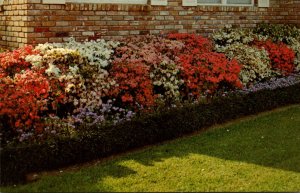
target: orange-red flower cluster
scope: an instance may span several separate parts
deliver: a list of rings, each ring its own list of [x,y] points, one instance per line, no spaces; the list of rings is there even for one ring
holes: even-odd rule
[[[0,116],[6,115],[8,119],[11,128],[26,130],[33,128],[38,132],[41,131],[39,119],[39,112],[47,110],[47,103],[48,93],[50,88],[49,83],[46,77],[39,73],[28,70],[23,73],[15,75],[14,79],[9,77],[5,77],[0,80]]]
[[[34,55],[38,53],[37,51],[34,51],[32,46],[27,46],[25,47],[13,50],[12,52],[7,51],[7,52],[0,53],[0,63],[1,65],[0,70],[0,74],[1,72],[3,77],[4,75],[8,76],[12,76],[16,73],[18,73],[22,70],[24,70],[33,65],[25,61],[25,57],[28,55]]]
[[[193,34],[177,33],[173,33],[175,34],[169,34],[168,37],[170,39],[177,40],[183,42],[185,46],[185,49],[182,51],[186,53],[197,52],[195,53],[202,52],[211,52],[213,47],[213,45],[211,41],[210,40],[199,35]]]
[[[149,75],[149,67],[143,64],[139,63],[116,63],[111,70],[111,74],[114,78],[118,86],[114,87],[111,91],[111,95],[115,97],[119,103],[122,103],[121,106],[128,107],[128,106],[132,108],[137,109],[141,107],[145,108],[152,107],[155,103],[155,97],[153,91],[153,87],[152,82]]]
[[[269,59],[270,57],[272,67],[275,69],[279,70],[283,75],[287,75],[291,73],[295,70],[294,59],[295,61],[295,55],[294,51],[285,44],[281,42],[277,43],[277,44],[272,42],[270,40],[266,41],[259,41],[255,43],[258,47],[266,49],[269,54]]]
[[[201,53],[185,54],[181,55],[182,74],[181,74],[186,86],[185,95],[192,93],[194,98],[198,98],[202,92],[208,91],[211,95],[217,90],[221,82],[225,82],[235,87],[241,87],[242,85],[239,79],[239,75],[241,68],[237,61],[233,60],[229,61],[224,54],[217,53],[211,52]]]

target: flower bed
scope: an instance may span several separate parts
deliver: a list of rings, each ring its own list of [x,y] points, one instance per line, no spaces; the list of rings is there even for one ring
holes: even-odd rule
[[[24,175],[28,172],[54,168],[84,161],[132,148],[165,140],[218,123],[249,114],[259,112],[280,106],[300,102],[299,77],[297,62],[297,43],[299,36],[294,32],[289,45],[285,42],[270,41],[265,34],[260,34],[254,30],[250,32],[241,30],[225,29],[213,36],[214,42],[195,34],[171,34],[167,36],[152,36],[130,37],[118,42],[99,40],[80,43],[72,39],[66,43],[41,44],[34,48],[30,46],[8,52],[0,53],[0,90],[1,184],[24,179]]]

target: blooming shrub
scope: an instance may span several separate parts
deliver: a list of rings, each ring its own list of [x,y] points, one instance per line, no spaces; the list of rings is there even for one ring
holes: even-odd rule
[[[50,89],[48,79],[41,74],[27,69],[24,73],[18,73],[12,78],[8,76],[0,78],[0,113],[1,121],[6,123],[4,124],[10,128],[3,128],[6,129],[13,129],[19,136],[26,130],[34,129],[36,133],[42,133],[42,127],[40,119],[40,113],[47,110],[47,101],[49,89]]]
[[[114,60],[113,72],[111,77],[115,79],[121,89],[125,85],[119,85],[123,82],[122,75],[126,76],[126,72],[118,68],[130,69],[136,67],[140,69],[137,71],[130,71],[133,76],[128,80],[130,83],[124,83],[124,84],[129,86],[130,90],[135,90],[135,84],[131,84],[133,80],[137,84],[140,80],[145,79],[144,85],[139,85],[143,91],[142,94],[133,94],[135,97],[131,98],[133,95],[128,93],[121,97],[123,102],[133,102],[136,98],[138,106],[142,105],[144,107],[154,106],[155,102],[154,99],[157,95],[159,101],[165,103],[172,103],[179,99],[179,86],[182,81],[178,79],[179,69],[176,64],[179,63],[179,59],[178,55],[183,48],[183,43],[157,36],[149,36],[129,37],[124,40],[120,47],[117,48]],[[144,77],[135,77],[134,73],[138,76],[146,76]],[[149,96],[154,94],[155,92],[155,96]],[[123,75],[119,74],[123,72]]]
[[[93,112],[86,108],[80,110],[79,114],[74,115],[71,117],[72,121],[71,122],[73,126],[73,127],[81,125],[88,126],[98,125],[110,123],[115,124],[119,123],[123,121],[130,120],[135,114],[134,112],[129,110],[118,107],[115,107],[113,103],[116,101],[114,100],[108,100],[107,102],[102,104],[101,108],[99,109],[95,112]]]
[[[32,46],[28,46],[14,50],[11,52],[6,52],[0,53],[0,62],[1,66],[0,73],[3,73],[8,76],[14,76],[15,73],[18,73],[22,71],[20,70],[24,70],[30,67],[31,65],[31,63],[25,61],[25,57],[29,55],[33,55],[38,54],[38,51],[34,51]]]
[[[101,107],[102,103],[102,99],[107,94],[108,90],[115,82],[108,79],[108,71],[102,68],[106,67],[109,63],[110,54],[109,56],[106,55],[112,53],[113,49],[106,49],[104,54],[97,54],[96,50],[108,46],[101,41],[85,42],[75,50],[76,49],[62,48],[55,48],[62,46],[73,48],[72,47],[80,43],[72,41],[64,44],[48,44],[45,46],[39,46],[35,49],[41,49],[41,53],[43,53],[42,60],[43,65],[49,65],[45,72],[55,82],[62,85],[60,92],[65,93],[66,97],[62,103],[69,103],[67,111],[70,113],[78,113],[83,108],[87,108],[92,111]],[[94,54],[100,57],[96,60],[92,60],[85,54],[95,52]],[[30,58],[26,57],[29,61]],[[104,51],[103,49],[98,51]]]
[[[200,53],[186,54],[181,56],[182,66],[182,71],[181,75],[185,83],[185,87],[184,94],[186,96],[191,94],[194,98],[198,98],[201,93],[207,92],[212,95],[222,84],[220,83],[225,83],[229,86],[237,87],[241,87],[241,83],[238,77],[240,72],[241,68],[237,61],[234,59],[229,61],[224,54],[211,52],[209,53]]]
[[[242,69],[239,76],[244,85],[248,84],[250,82],[262,81],[263,80],[271,77],[275,75],[275,72],[272,71],[269,57],[267,51],[263,49],[260,50],[260,49],[239,43],[237,43],[229,46],[224,49],[225,54],[228,58],[233,59],[233,58],[237,59],[240,64],[242,64]]]
[[[146,65],[150,67],[155,64],[158,65],[162,63],[175,63],[179,60],[178,53],[182,50],[184,45],[177,41],[167,39],[159,36],[148,35],[146,36],[129,37],[124,39],[122,44],[117,48],[114,59],[114,63],[138,63]]]
[[[139,63],[118,63],[113,66],[111,70],[111,74],[114,78],[117,84],[111,91],[111,95],[116,98],[116,104],[124,108],[132,108],[136,110],[141,109],[146,109],[155,105],[155,96],[153,92],[153,87],[149,71],[150,67]]]
[[[217,31],[216,32],[212,34],[212,38],[215,44],[215,48],[214,49],[218,52],[224,52],[226,48],[227,47],[233,44],[243,44],[248,45],[252,43],[256,38],[258,38],[250,29],[232,28],[233,27],[229,25],[227,26],[221,30]]]
[[[295,69],[294,61],[295,59],[295,54],[291,48],[290,48],[285,44],[281,42],[277,44],[274,43],[270,41],[261,42],[263,41],[259,41],[255,43],[258,47],[266,49],[268,51],[269,57],[271,61],[271,65],[273,69],[279,70],[281,74],[286,75],[292,73]]]
[[[118,47],[118,42],[101,40],[92,41],[76,42],[74,38],[70,38],[68,42],[64,43],[51,43],[41,44],[36,47],[36,50],[39,50],[44,55],[47,50],[51,50],[57,48],[61,48],[73,50],[78,52],[82,58],[86,59],[91,66],[95,66],[99,69],[102,69],[110,65],[110,60],[111,56],[114,52],[114,48]]]
[[[162,62],[162,63],[158,65],[156,64],[153,65],[153,69],[150,73],[150,76],[153,82],[154,88],[154,93],[158,95],[157,96],[158,102],[168,106],[180,102],[181,98],[180,93],[180,88],[183,84],[184,82],[180,77],[180,69],[178,65],[170,63],[166,63]]]

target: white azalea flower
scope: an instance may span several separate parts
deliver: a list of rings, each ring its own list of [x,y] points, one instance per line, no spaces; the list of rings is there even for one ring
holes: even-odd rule
[[[50,63],[49,66],[49,68],[44,72],[49,76],[53,75],[58,77],[60,72],[60,69],[58,68],[54,65]]]

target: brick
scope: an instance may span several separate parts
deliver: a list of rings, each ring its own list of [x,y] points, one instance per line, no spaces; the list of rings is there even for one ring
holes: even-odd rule
[[[43,0],[27,0],[27,3],[30,4],[41,4],[42,2],[41,1]]]
[[[169,15],[169,11],[160,11],[160,15]]]
[[[95,15],[94,11],[84,11],[83,10],[82,15],[88,16],[92,16]]]
[[[50,38],[55,36],[55,33],[53,32],[44,32],[43,34],[42,32],[42,37]]]
[[[51,37],[50,39],[49,37],[49,42],[54,43],[52,42],[57,43],[63,42],[63,38],[57,37]]]
[[[49,30],[50,32],[49,27],[36,27],[34,30],[34,32],[38,32],[36,33],[41,32],[49,32]]]
[[[35,43],[40,44],[47,43],[49,39],[47,38],[35,38],[34,41]]]
[[[90,31],[97,31],[101,30],[101,26],[89,26],[87,30]]]
[[[124,16],[124,20],[134,20],[134,17],[132,16]]]
[[[34,5],[34,9],[40,10],[49,9],[50,7],[50,5],[36,4]]]
[[[76,16],[75,16],[67,15],[69,16],[64,16],[60,17],[63,18],[60,20],[65,21],[75,21],[76,20]]]
[[[49,8],[49,9],[53,10],[58,9],[56,10],[61,10],[63,7],[63,5],[56,5],[58,4],[53,5],[51,4]]]
[[[82,21],[82,25],[85,26],[93,26],[95,22],[93,21]]]
[[[55,37],[68,37],[69,36],[69,32],[56,32],[55,35]]]
[[[94,32],[86,31],[81,33],[83,34],[81,35],[86,36],[94,36],[96,34]]]
[[[161,30],[165,28],[165,26],[163,25],[159,25],[155,26],[155,29],[157,29]]]
[[[56,26],[69,26],[69,22],[65,21],[57,21],[56,24]]]
[[[164,20],[166,18],[163,16],[156,16],[155,19],[158,20]]]
[[[89,20],[95,21],[96,20],[100,20],[101,18],[101,16],[89,16],[88,19]]]
[[[95,15],[101,15],[99,16],[103,15],[106,15],[108,13],[105,11],[97,11],[96,10]]]
[[[130,35],[139,35],[140,33],[140,31],[135,30],[131,30],[133,31],[130,31]]]

